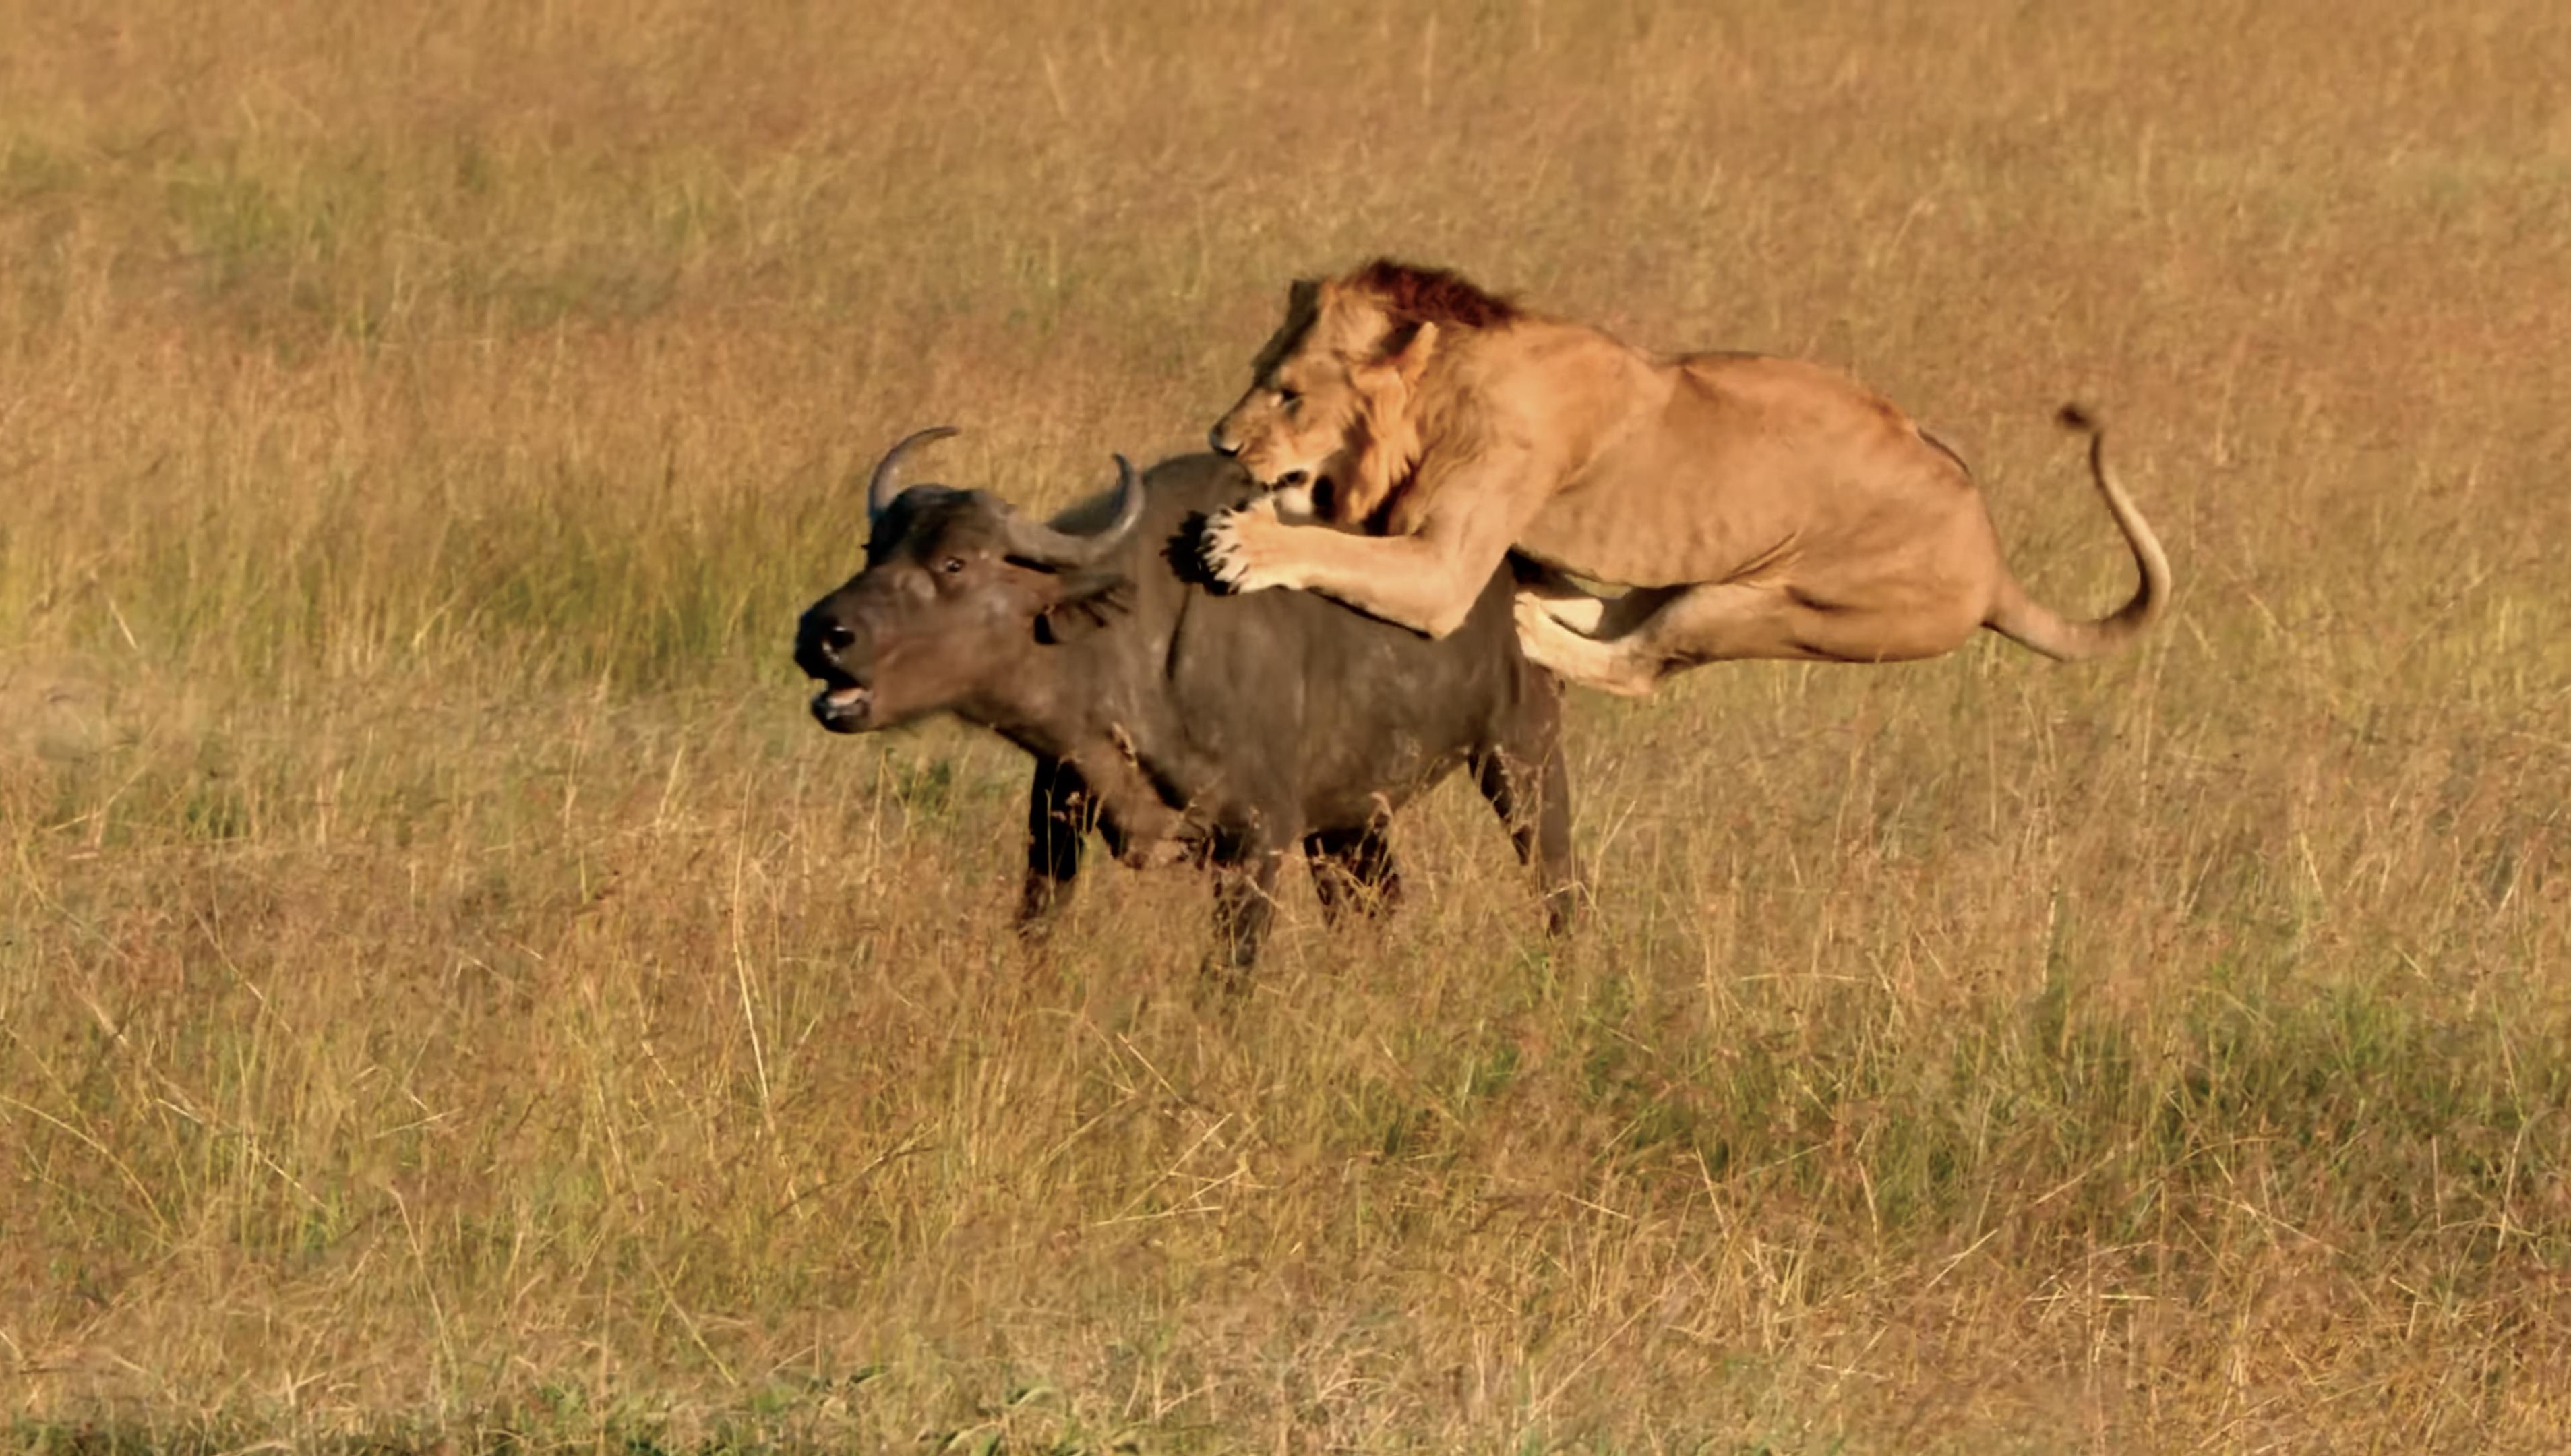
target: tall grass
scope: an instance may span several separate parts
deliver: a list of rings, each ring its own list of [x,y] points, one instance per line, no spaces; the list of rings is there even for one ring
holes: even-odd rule
[[[2566,320],[2571,322],[2571,21],[2500,0],[2437,12],[2196,0],[2164,7],[1138,4],[1106,10],[565,0],[547,6],[0,2],[0,1381],[13,1445],[52,1452],[337,1443],[1092,1450],[2559,1450],[2571,1418],[2571,917]],[[1591,926],[1552,948],[1496,828],[1460,789],[1400,823],[1414,903],[1382,928],[1326,934],[1300,888],[1246,1006],[1201,995],[1202,884],[1100,869],[1045,956],[1009,939],[1023,760],[951,726],[851,743],[812,730],[784,649],[793,613],[857,564],[856,472],[910,427],[958,422],[942,473],[1050,505],[1193,441],[1236,391],[1290,278],[1383,249],[1443,262],[1654,345],[1777,349],[1852,367],[1965,449],[2030,586],[2073,612],[2119,600],[2130,570],[2050,409],[2088,399],[2181,573],[2177,612],[2131,657],[2060,669],[1995,641],[1906,668],[1709,667],[1645,704],[1574,703],[1576,822],[1599,887]]]

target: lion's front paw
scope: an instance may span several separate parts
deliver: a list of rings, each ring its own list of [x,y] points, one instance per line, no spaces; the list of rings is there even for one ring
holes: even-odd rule
[[[1235,593],[1243,593],[1298,585],[1291,575],[1285,537],[1289,528],[1279,521],[1274,499],[1264,497],[1217,513],[1210,517],[1204,533],[1204,561],[1214,579]]]

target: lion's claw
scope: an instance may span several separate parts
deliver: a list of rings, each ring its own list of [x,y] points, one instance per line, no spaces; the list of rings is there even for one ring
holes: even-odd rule
[[[1279,585],[1269,575],[1258,570],[1255,562],[1259,553],[1250,536],[1273,519],[1273,511],[1263,509],[1264,501],[1225,509],[1210,516],[1205,529],[1202,558],[1213,579],[1233,593],[1246,593]]]

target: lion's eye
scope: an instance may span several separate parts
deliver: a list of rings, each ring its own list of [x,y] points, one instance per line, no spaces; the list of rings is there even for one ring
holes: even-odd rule
[[[1280,387],[1277,392],[1280,405],[1285,408],[1290,409],[1298,404],[1301,396],[1298,391],[1287,388]]]

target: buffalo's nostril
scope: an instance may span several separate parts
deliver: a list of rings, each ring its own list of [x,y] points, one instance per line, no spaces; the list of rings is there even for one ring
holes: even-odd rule
[[[844,625],[832,624],[824,629],[821,636],[824,651],[834,657],[853,643],[856,637],[853,631]]]

